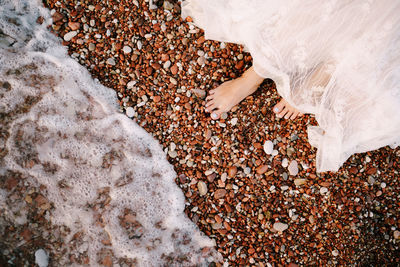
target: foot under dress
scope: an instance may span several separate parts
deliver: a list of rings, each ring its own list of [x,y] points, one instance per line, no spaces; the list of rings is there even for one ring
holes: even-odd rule
[[[182,2],[182,17],[192,16],[193,23],[204,30],[206,39],[243,44],[252,55],[254,69],[260,76],[274,80],[278,93],[290,104],[303,113],[315,114],[318,126],[308,126],[308,141],[318,149],[316,162],[317,172],[336,171],[352,154],[374,150],[387,145],[394,147],[400,143],[400,0],[331,0],[327,1],[307,0],[187,0]]]

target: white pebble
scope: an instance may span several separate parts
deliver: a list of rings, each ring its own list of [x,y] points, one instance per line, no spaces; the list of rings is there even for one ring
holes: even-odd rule
[[[278,150],[275,150],[275,148],[272,152],[272,156],[274,156],[278,155]]]
[[[380,188],[386,188],[386,183],[382,182],[380,186],[382,187]]]
[[[108,59],[107,60],[107,64],[112,65],[112,66],[116,65],[116,63],[114,59],[115,58],[110,58]]]
[[[129,46],[124,46],[123,48],[123,52],[127,54],[127,53],[131,53],[132,52],[132,48]]]
[[[163,64],[163,68],[166,69],[167,69],[171,66],[171,62],[169,60],[167,61]]]
[[[74,37],[77,35],[77,31],[72,31],[70,32],[69,32],[64,35],[64,39],[65,41],[69,41]]]
[[[41,249],[38,249],[35,253],[35,263],[40,267],[47,267],[49,262],[49,259],[47,254],[45,250]]]
[[[276,222],[275,224],[274,222],[273,228],[277,231],[282,232],[286,230],[287,228],[288,230],[288,225],[280,222]]]
[[[232,118],[230,121],[231,125],[234,126],[237,124],[238,120],[238,118]]]
[[[137,41],[137,46],[138,50],[141,50],[142,48],[142,43],[139,39],[139,41]]]
[[[176,144],[172,142],[171,144],[170,142],[170,151],[174,151],[176,148]]]
[[[326,194],[328,191],[329,190],[325,187],[321,187],[320,190],[320,194]]]
[[[288,165],[288,159],[286,158],[285,157],[282,161],[282,167],[286,168]]]
[[[294,176],[298,174],[298,164],[296,160],[292,160],[289,165],[288,168],[289,174]]]
[[[132,107],[128,107],[126,110],[126,115],[131,118],[133,117],[135,112],[133,108]]]
[[[335,257],[339,255],[339,253],[336,249],[332,251],[332,255]]]
[[[263,147],[266,154],[271,155],[273,151],[273,145],[272,141],[269,140],[265,141],[265,142]]]

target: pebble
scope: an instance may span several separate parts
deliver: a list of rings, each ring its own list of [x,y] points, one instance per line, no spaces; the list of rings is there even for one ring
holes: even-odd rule
[[[78,32],[76,31],[73,31],[69,32],[64,35],[64,39],[65,41],[69,41],[74,37],[76,36]]]
[[[123,51],[125,54],[130,53],[132,52],[132,48],[129,46],[124,46],[123,49]]]
[[[287,228],[288,230],[288,225],[284,223],[279,222],[275,222],[273,226],[273,229],[277,231],[282,232],[286,230]]]
[[[282,167],[286,168],[288,165],[288,159],[286,158],[285,157],[282,161]]]
[[[380,186],[382,187],[380,188],[386,188],[386,183],[382,182]]]
[[[206,61],[204,57],[202,56],[197,59],[197,64],[201,66],[204,64],[205,64]]]
[[[232,118],[230,121],[231,125],[234,126],[237,124],[238,120],[238,118]]]
[[[326,194],[328,191],[329,190],[325,187],[321,187],[320,190],[320,194]]]
[[[94,51],[95,49],[95,45],[93,43],[89,43],[89,51]]]
[[[371,176],[369,176],[368,179],[368,183],[372,185],[373,184],[375,183],[375,179]]]
[[[115,58],[108,58],[106,62],[108,64],[113,66],[117,64],[116,63],[114,59]]]
[[[332,255],[335,257],[339,255],[339,253],[336,249],[332,251]]]
[[[135,112],[133,108],[132,107],[128,107],[126,110],[126,115],[131,118],[133,117]]]
[[[38,249],[35,253],[35,263],[40,267],[47,267],[49,262],[49,259],[47,254],[45,250],[41,249]]]
[[[289,165],[288,168],[289,174],[293,176],[297,175],[298,173],[298,164],[296,160],[292,160]]]
[[[169,151],[168,154],[171,158],[176,158],[177,157],[177,153],[174,149],[174,151]]]
[[[163,68],[167,70],[171,65],[171,61],[167,60],[169,61],[167,61],[163,64]]]
[[[263,148],[264,148],[264,152],[269,155],[271,155],[273,151],[273,145],[272,141],[268,140],[266,141],[265,142]]]
[[[237,171],[237,167],[235,166],[231,166],[230,168],[229,166],[228,172],[228,176],[232,178],[236,175]]]
[[[298,186],[305,184],[307,181],[306,179],[295,179],[294,182],[295,185]]]
[[[176,144],[172,142],[171,144],[170,142],[170,151],[174,151],[176,148]]]
[[[216,199],[220,199],[224,197],[226,195],[227,191],[224,189],[217,189],[214,194],[214,196]]]
[[[400,237],[400,231],[396,230],[395,230],[393,234],[395,239],[399,239]]]
[[[197,185],[199,192],[200,196],[202,196],[206,195],[208,191],[207,186],[203,181],[199,181]]]
[[[228,115],[226,112],[223,112],[221,115],[221,119],[225,119],[223,120],[227,119]]]
[[[137,46],[138,50],[141,50],[143,45],[142,46],[142,42],[140,41],[141,40],[137,41]]]

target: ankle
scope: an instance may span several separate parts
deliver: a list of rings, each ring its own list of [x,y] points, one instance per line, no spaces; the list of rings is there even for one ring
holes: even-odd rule
[[[254,71],[254,67],[250,67],[249,69],[245,71],[241,77],[242,78],[251,86],[257,86],[261,84],[264,80],[264,78],[260,76]]]

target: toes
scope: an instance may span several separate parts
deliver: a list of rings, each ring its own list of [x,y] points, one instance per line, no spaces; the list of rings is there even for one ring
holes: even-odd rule
[[[288,110],[288,112],[286,113],[284,118],[287,119],[292,118],[290,117],[294,114],[292,110]]]
[[[207,101],[214,99],[213,98],[212,94],[209,94],[206,98]]]
[[[301,113],[299,112],[294,112],[290,118],[292,120],[293,120]]]
[[[208,112],[210,112],[217,108],[216,104],[212,101],[211,102],[207,102],[206,105],[205,111]]]
[[[273,109],[273,111],[277,114],[281,113],[281,112],[285,106],[285,103],[287,103],[283,100],[281,100],[278,104],[277,103]]]
[[[285,114],[289,111],[287,108],[288,107],[284,107],[282,111],[278,113],[277,112],[277,117],[282,118],[286,115]]]

